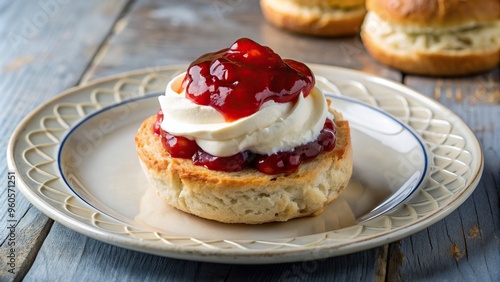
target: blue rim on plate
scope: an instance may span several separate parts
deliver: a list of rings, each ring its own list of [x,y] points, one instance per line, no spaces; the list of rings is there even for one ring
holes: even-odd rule
[[[430,170],[420,188],[403,204],[379,217],[339,230],[285,239],[267,240],[198,240],[188,237],[178,237],[152,232],[120,222],[93,208],[79,198],[62,179],[57,162],[59,147],[62,139],[75,124],[90,113],[105,107],[131,98],[164,91],[165,82],[186,69],[185,65],[142,70],[122,74],[93,81],[85,85],[68,90],[46,102],[25,117],[11,136],[7,150],[8,167],[18,174],[18,188],[34,206],[58,222],[87,236],[115,245],[139,251],[177,258],[213,262],[242,263],[247,264],[289,262],[324,258],[364,250],[392,242],[417,232],[440,220],[457,208],[471,195],[479,182],[484,164],[482,149],[472,130],[453,112],[437,102],[418,93],[399,83],[357,71],[329,66],[309,64],[315,75],[336,85],[345,96],[358,99],[395,116],[420,136],[428,149]]]
[[[427,175],[429,166],[428,153],[424,144],[420,137],[409,127],[397,118],[382,110],[362,102],[358,100],[346,97],[336,96],[332,94],[326,93],[326,98],[340,100],[359,105],[377,113],[386,118],[387,118],[401,126],[402,131],[409,132],[419,145],[423,156],[423,166],[420,170],[416,172],[398,188],[383,201],[364,214],[355,219],[360,223],[373,219],[386,213],[398,206],[411,197],[420,186]],[[94,118],[104,113],[119,107],[132,103],[139,102],[143,100],[154,98],[162,94],[161,92],[140,97],[129,99],[100,109],[88,115],[75,124],[68,132],[62,140],[58,150],[57,161],[60,174],[63,180],[75,195],[87,204],[97,210],[125,223],[130,224],[130,220],[118,213],[104,211],[92,202],[100,201],[99,199],[89,200],[88,197],[83,196],[70,184],[62,167],[64,163],[62,156],[63,152],[68,140],[72,135],[76,131],[83,125]],[[150,112],[154,112],[153,108]],[[369,119],[367,122],[371,122]]]

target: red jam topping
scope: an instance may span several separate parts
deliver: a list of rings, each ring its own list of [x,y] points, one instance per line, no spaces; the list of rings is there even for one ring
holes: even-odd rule
[[[176,136],[170,134],[162,129],[160,125],[163,120],[163,113],[160,108],[157,115],[157,119],[154,125],[153,129],[156,134],[160,136],[163,146],[168,153],[173,157],[178,158],[191,159],[195,165],[200,165],[212,170],[231,172],[243,170],[248,167],[253,167],[262,172],[268,174],[291,173],[297,170],[302,162],[311,160],[322,152],[334,150],[335,144],[335,125],[330,119],[326,119],[324,126],[316,140],[297,147],[291,150],[268,155],[255,154],[249,151],[244,151],[232,156],[224,157],[216,157],[202,150],[195,142],[184,137]]]
[[[293,60],[284,60],[269,48],[258,44],[247,38],[238,39],[230,48],[203,55],[190,65],[185,76],[182,86],[186,91],[186,97],[197,104],[210,106],[222,113],[227,121],[231,121],[248,116],[258,111],[263,103],[270,100],[280,103],[284,103],[296,100],[300,93],[307,97],[314,85],[314,77],[308,66]]]
[[[229,48],[203,55],[191,64],[184,79],[182,86],[186,91],[186,97],[197,104],[210,106],[222,113],[227,121],[231,121],[248,116],[258,111],[265,102],[271,100],[280,103],[295,101],[299,95],[308,96],[313,87],[315,82],[311,71],[307,66],[297,61],[282,59],[268,47],[262,46],[247,38],[242,38],[237,41]],[[324,126],[316,140],[297,147],[291,150],[268,155],[257,154],[249,151],[244,151],[232,156],[224,157],[214,156],[202,150],[195,141],[179,136],[175,136],[163,130],[160,125],[163,120],[163,111],[159,109],[153,131],[160,137],[164,148],[174,158],[192,159],[193,163],[214,170],[231,172],[243,170],[249,166],[267,174],[291,173],[297,170],[302,162],[311,160],[324,151],[332,151],[335,145],[335,125],[331,120],[326,119]]]
[[[175,136],[165,131],[161,128],[161,124],[164,118],[162,109],[159,109],[157,115],[155,124],[153,129],[155,134],[161,136],[162,144],[164,148],[172,157],[177,158],[190,158],[200,149],[196,142],[181,136]]]

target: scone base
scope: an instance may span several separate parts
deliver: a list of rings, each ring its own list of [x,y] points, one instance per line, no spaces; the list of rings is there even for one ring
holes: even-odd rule
[[[259,223],[286,221],[294,218],[320,214],[326,205],[335,200],[347,185],[352,173],[352,151],[348,121],[337,121],[337,137],[335,150],[321,154],[313,160],[302,164],[297,171],[291,174],[268,175],[251,168],[245,169],[239,172],[230,172],[213,171],[201,166],[194,165],[190,159],[173,158],[164,150],[159,137],[151,130],[157,117],[153,116],[143,122],[135,138],[136,146],[140,161],[148,180],[159,196],[171,206],[188,213],[204,218],[226,223],[261,224]]]

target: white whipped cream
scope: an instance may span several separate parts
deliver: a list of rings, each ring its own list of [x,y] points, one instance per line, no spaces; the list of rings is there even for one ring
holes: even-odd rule
[[[222,114],[210,106],[198,105],[185,97],[185,91],[179,92],[185,73],[176,77],[168,83],[165,94],[158,98],[164,115],[164,119],[161,125],[162,129],[174,135],[186,137],[191,140],[195,140],[199,147],[212,155],[221,157],[230,156],[242,151],[247,150],[261,154],[272,154],[277,152],[290,150],[297,146],[305,144],[316,139],[323,127],[326,117],[333,118],[328,111],[328,106],[324,95],[320,89],[315,86],[307,98],[300,94],[296,102],[278,103],[271,101],[264,103],[259,111],[249,116],[228,123]]]

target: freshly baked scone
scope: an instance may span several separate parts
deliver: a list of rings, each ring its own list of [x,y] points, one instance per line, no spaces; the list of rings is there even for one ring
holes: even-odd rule
[[[261,0],[261,9],[266,19],[275,26],[299,33],[304,34],[318,36],[345,36],[357,34],[363,21],[364,16],[366,12],[364,5],[364,0],[265,0]]]
[[[366,49],[374,58],[383,63],[407,73],[444,76],[463,75],[480,72],[496,67],[500,62],[500,0],[485,0],[480,2],[468,0],[426,0],[398,1],[366,0],[366,6],[368,11],[362,27],[361,36]]]
[[[135,139],[138,156],[149,181],[158,193],[169,205],[193,215],[226,223],[238,223],[255,224],[277,221],[285,221],[293,218],[319,214],[327,204],[333,201],[346,186],[352,173],[352,154],[349,124],[343,119],[341,114],[333,110],[320,88],[316,87],[313,73],[305,64],[289,59],[283,59],[269,48],[258,44],[250,39],[243,38],[236,41],[231,47],[203,55],[193,62],[186,71],[173,78],[168,84],[164,95],[158,97],[160,108],[157,115],[144,121]]]
[[[320,214],[325,206],[336,199],[347,185],[352,173],[352,150],[350,136],[350,130],[348,122],[343,120],[341,114],[335,113],[336,133],[336,145],[332,151],[323,153],[311,161],[302,163],[297,171],[291,174],[268,175],[251,168],[236,172],[229,172],[213,171],[201,166],[193,165],[191,159],[172,158],[164,149],[158,136],[154,134],[152,127],[157,119],[154,115],[143,122],[135,138],[136,146],[140,161],[148,179],[159,195],[170,205],[180,210],[204,218],[215,220],[226,223],[238,223],[255,224],[278,221],[286,221],[293,218]]]

